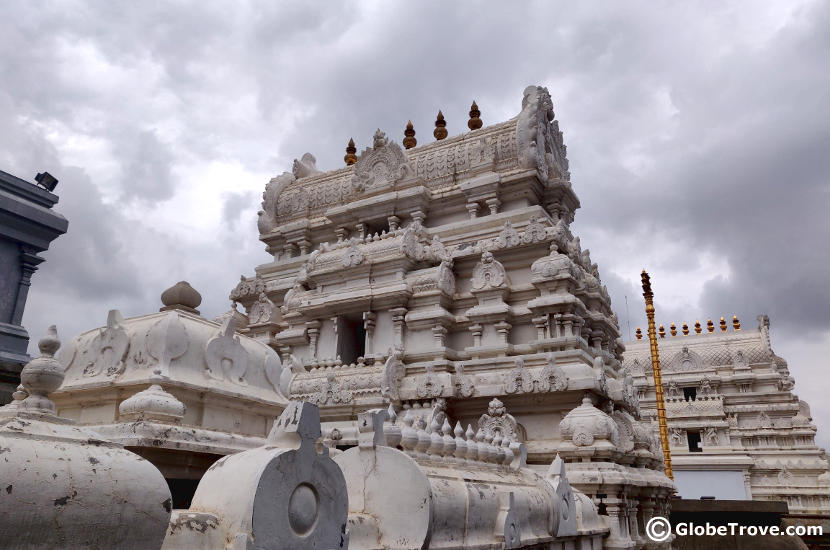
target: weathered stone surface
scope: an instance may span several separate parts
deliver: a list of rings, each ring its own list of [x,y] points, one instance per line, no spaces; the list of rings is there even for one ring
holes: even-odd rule
[[[61,365],[52,357],[59,344],[54,334],[40,341],[41,357],[32,361],[23,370],[23,383],[13,403],[0,409],[0,545],[4,548],[120,548],[151,549],[160,548],[171,511],[171,495],[164,478],[152,464],[92,431],[55,416],[49,395],[63,380]]]
[[[200,482],[190,509],[174,511],[164,544],[165,549],[205,548],[218,550],[226,548],[276,550],[324,549],[329,550],[348,548],[346,525],[348,507],[346,485],[342,472],[330,458],[326,447],[317,448],[320,431],[318,407],[308,403],[291,402],[277,421],[266,445],[222,458],[210,468]]]

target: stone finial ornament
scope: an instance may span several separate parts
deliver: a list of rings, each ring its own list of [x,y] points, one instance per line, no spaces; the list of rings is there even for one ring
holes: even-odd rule
[[[166,290],[161,295],[161,300],[164,306],[158,311],[179,310],[184,311],[198,315],[199,311],[196,308],[201,304],[202,298],[200,294],[186,281],[180,281]]]
[[[41,356],[29,362],[21,372],[21,385],[27,396],[20,402],[20,408],[30,412],[35,412],[49,414],[55,414],[55,405],[48,396],[60,387],[64,379],[64,369],[54,356],[61,344],[58,338],[56,327],[53,325],[48,328],[47,333],[38,343]]]
[[[446,138],[448,133],[446,129],[446,122],[442,113],[439,109],[435,123],[435,129],[433,133],[436,140],[442,140]]]
[[[411,120],[409,120],[404,131],[404,138],[402,142],[406,150],[413,148],[417,145],[417,141],[415,137],[416,133],[413,126]]]
[[[470,130],[475,130],[479,129],[483,126],[483,122],[480,117],[481,114],[475,101],[475,99],[472,103],[469,113],[470,118],[468,122],[468,126]]]
[[[344,158],[346,165],[351,166],[357,162],[357,158],[356,154],[357,150],[353,138],[350,138],[349,142],[346,148],[346,154]]]

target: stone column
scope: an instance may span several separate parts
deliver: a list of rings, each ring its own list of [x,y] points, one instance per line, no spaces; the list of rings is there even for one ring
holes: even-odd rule
[[[638,501],[633,499],[628,499],[628,525],[630,538],[635,541],[639,541],[640,537],[638,525]]]
[[[363,319],[365,332],[366,336],[364,357],[367,359],[367,363],[371,363],[368,358],[374,358],[374,334],[376,323],[376,313],[369,311],[363,313]]]
[[[751,474],[747,469],[743,473],[746,493],[746,497],[749,501],[752,499],[751,478]]]
[[[356,238],[362,241],[365,237],[365,232],[366,228],[365,224],[361,222],[356,224],[355,227]]]
[[[348,234],[348,229],[344,227],[337,227],[339,228],[335,229],[335,234],[337,238],[337,243],[341,243],[347,238]]]
[[[394,335],[393,344],[395,348],[403,350],[405,341],[404,334],[405,316],[407,312],[407,308],[402,307],[391,309],[392,318],[394,330]]]
[[[388,223],[390,232],[395,231],[399,228],[400,220],[401,219],[397,216],[393,215],[387,218]]]
[[[312,243],[308,240],[307,239],[303,239],[299,241],[298,242],[299,249],[301,255],[305,255],[308,253]]]
[[[435,343],[436,348],[443,348],[445,345],[445,338],[448,331],[447,328],[441,325],[437,325],[432,328],[432,332],[434,337]]]
[[[478,213],[479,208],[479,204],[475,202],[470,202],[466,204],[466,208],[470,216],[471,220],[476,218]]]
[[[483,328],[481,324],[474,324],[469,327],[473,337],[473,347],[480,347],[481,345],[482,334]]]
[[[306,322],[307,332],[309,337],[310,347],[310,354],[313,359],[317,359],[317,348],[319,335],[321,324],[322,323],[318,320]]]
[[[490,211],[491,216],[498,213],[498,209],[501,203],[498,198],[490,198],[485,201]]]
[[[508,345],[508,339],[510,330],[513,326],[511,324],[505,321],[501,321],[494,324],[494,327],[498,333],[500,338],[500,343],[504,345]]]
[[[548,337],[549,323],[549,319],[548,315],[543,315],[543,316],[531,318],[537,330],[537,340],[543,340]]]

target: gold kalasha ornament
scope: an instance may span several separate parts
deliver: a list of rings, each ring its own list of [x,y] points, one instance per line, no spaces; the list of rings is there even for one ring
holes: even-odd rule
[[[724,317],[721,317],[720,320],[720,328],[722,332],[726,332],[727,330],[727,324],[725,321]]]
[[[699,320],[696,320],[694,326],[696,334],[700,334],[702,332],[702,328],[700,323]]]
[[[417,145],[417,141],[415,137],[416,132],[415,131],[412,123],[410,119],[407,124],[404,133],[405,136],[402,142],[406,150],[407,149],[411,149]]]
[[[643,335],[640,327],[637,327],[635,333],[637,341],[638,340],[642,340]]]
[[[346,154],[344,158],[346,165],[352,165],[356,163],[357,159],[356,153],[357,149],[355,145],[354,140],[350,138],[349,142],[346,148]]]
[[[714,326],[713,322],[710,317],[707,322],[707,330],[709,333],[713,333],[714,331]]]
[[[665,330],[663,326],[664,325],[659,325],[659,334],[660,338],[665,338],[666,334]]]
[[[446,138],[448,134],[446,127],[446,122],[442,113],[439,109],[435,123],[434,136],[436,140],[442,140]]]
[[[677,335],[677,329],[675,324],[673,322],[670,326],[670,332],[673,337]]]
[[[481,114],[475,101],[475,99],[472,103],[469,113],[470,118],[468,122],[468,128],[471,130],[476,130],[482,127],[483,123],[480,117]]]
[[[682,327],[683,336],[684,335],[688,335],[690,331],[687,323],[684,323]]]
[[[740,322],[737,317],[738,316],[733,316],[733,322],[732,320],[733,328],[736,331],[740,330],[741,324],[740,326]]]
[[[673,480],[671,457],[668,433],[660,363],[657,336],[655,326],[655,309],[653,303],[653,295],[648,274],[644,269],[641,274],[643,293],[646,304],[646,313],[648,321],[648,331],[657,406],[657,412],[660,436],[667,476]]]

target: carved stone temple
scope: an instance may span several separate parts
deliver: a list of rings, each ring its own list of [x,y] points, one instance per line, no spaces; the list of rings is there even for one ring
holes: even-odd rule
[[[661,447],[651,412],[646,347],[635,341],[627,354],[598,267],[569,228],[580,205],[570,180],[564,143],[547,89],[531,85],[524,92],[517,117],[485,127],[474,103],[466,133],[449,137],[440,111],[431,142],[418,147],[413,125],[407,125],[401,144],[379,129],[362,152],[350,141],[343,167],[323,173],[309,152],[266,185],[258,227],[272,261],[249,269],[230,293],[231,310],[210,321],[200,314],[201,295],[183,280],[162,293],[160,311],[126,319],[115,309],[96,327],[69,340],[55,360],[56,334],[41,342],[42,357],[27,364],[13,403],[0,409],[0,539],[15,548],[48,547],[77,536],[78,547],[253,549],[526,549],[576,550],[668,548],[672,541],[652,542],[644,527],[653,516],[667,516],[676,485],[666,476]],[[824,489],[806,490],[807,476],[826,471],[823,454],[814,445],[808,410],[791,395],[786,364],[772,354],[764,328],[758,337],[747,332],[685,337],[675,353],[662,347],[673,427],[691,405],[708,466],[679,454],[676,467],[683,476],[724,462],[756,496],[773,498],[796,486],[807,510],[823,509]],[[708,381],[695,400],[678,400],[672,388],[696,385]],[[141,516],[131,527],[141,539],[117,532],[121,513]],[[89,498],[100,504],[102,519],[81,514]],[[792,437],[790,452],[776,453],[783,437]],[[697,409],[712,399],[721,416]],[[32,532],[20,534],[20,520]]]
[[[680,331],[672,324],[668,333],[660,326],[659,350],[674,474],[679,493],[687,498],[706,496],[729,499],[785,500],[792,514],[830,514],[830,472],[824,450],[815,445],[816,428],[812,421],[808,404],[792,393],[795,381],[785,360],[775,354],[771,346],[769,318],[762,315],[756,328],[742,328],[736,317],[728,324],[722,317],[717,326],[710,318],[704,327],[697,321],[692,331],[686,323]],[[624,367],[633,377],[645,417],[656,418],[656,407],[648,340],[640,339],[626,344]]]

